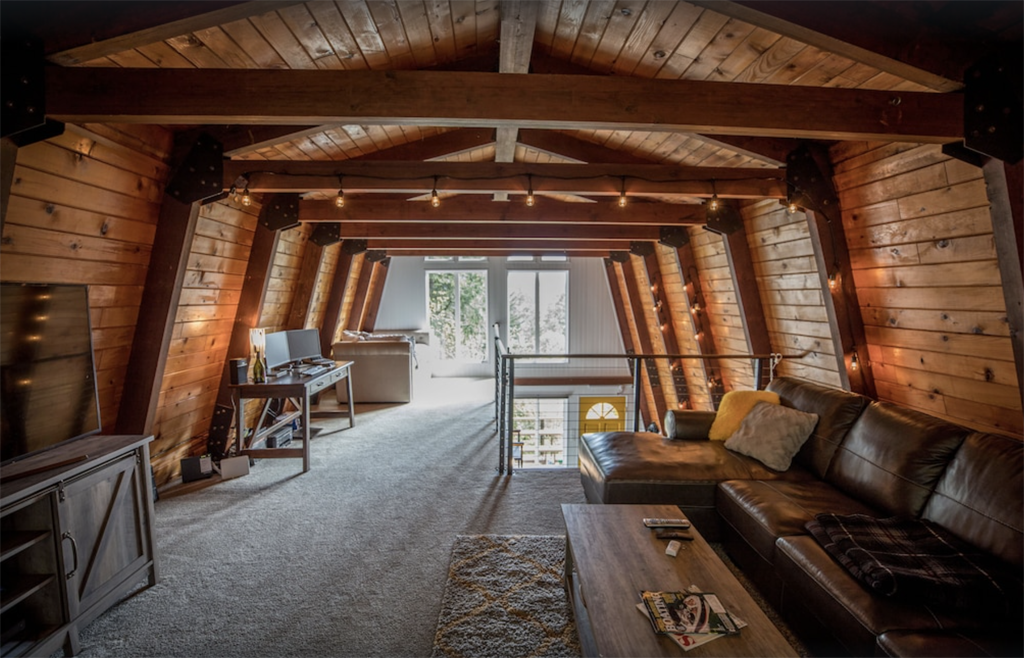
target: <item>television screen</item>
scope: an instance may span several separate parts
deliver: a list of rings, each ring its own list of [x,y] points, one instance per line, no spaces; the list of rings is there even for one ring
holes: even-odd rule
[[[94,363],[87,287],[83,285],[35,285],[4,283],[0,288],[0,430],[0,463],[7,463],[67,441],[96,433],[101,429]]]

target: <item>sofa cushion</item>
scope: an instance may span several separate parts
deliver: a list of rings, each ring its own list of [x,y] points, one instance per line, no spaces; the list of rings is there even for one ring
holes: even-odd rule
[[[757,403],[746,416],[737,431],[724,442],[726,448],[753,458],[777,472],[789,469],[793,457],[808,438],[818,420],[818,415],[761,401]]]
[[[818,514],[806,527],[822,547],[872,593],[907,601],[926,600],[937,606],[959,610],[969,614],[990,614],[1006,617],[1017,613],[1024,591],[1020,577],[995,557],[957,538],[936,524],[921,520],[894,517],[881,519],[865,515],[842,515],[828,513]]]
[[[869,402],[868,398],[840,389],[827,387],[788,377],[777,377],[765,388],[778,394],[782,405],[818,415],[819,421],[811,436],[793,460],[809,469],[820,478],[824,476],[837,448]]]
[[[737,390],[727,392],[722,398],[719,404],[716,416],[707,435],[709,439],[715,441],[723,441],[730,437],[740,426],[744,418],[757,403],[762,401],[774,404],[779,404],[779,397],[775,392],[754,390]]]
[[[674,410],[670,409],[666,411],[664,422],[664,428],[666,436],[671,439],[686,440],[708,440],[710,429],[717,415],[715,411],[693,410]]]
[[[825,479],[844,491],[891,516],[919,517],[927,499],[946,466],[968,433],[966,429],[920,412],[885,402],[874,402],[865,409],[836,452]]]
[[[1019,570],[1024,566],[1024,495],[1024,444],[1019,440],[994,434],[972,433],[967,437],[942,475],[922,514],[922,518],[936,522],[957,536],[1013,565]]]
[[[720,480],[745,479],[810,478],[804,469],[792,469],[787,473],[778,473],[767,468],[755,460],[727,450],[722,442],[704,441],[675,441],[650,432],[603,432],[583,435],[581,450],[581,468],[584,477],[599,481],[588,496],[600,493],[600,500],[591,502],[616,503],[663,503],[714,506],[714,490]]]
[[[877,643],[880,650],[876,655],[915,658],[965,658],[1008,657],[1018,658],[1024,654],[1024,645],[1019,627],[1005,629],[1001,632],[941,631],[892,631],[884,633],[877,638]]]
[[[776,538],[783,536],[808,534],[804,525],[817,514],[828,511],[840,511],[845,514],[863,513],[870,514],[873,510],[823,481],[812,479],[790,481],[732,480],[721,483],[716,493],[716,507],[723,520],[737,530],[738,534],[766,561],[773,562]]]
[[[858,656],[869,656],[874,654],[877,635],[893,630],[926,631],[957,628],[964,629],[996,628],[999,624],[986,622],[984,618],[968,617],[929,607],[927,601],[907,602],[879,596],[870,593],[840,565],[809,535],[795,535],[781,538],[777,541],[775,565],[787,588],[786,597],[801,603],[804,610],[815,618],[818,623],[831,631],[849,653]]]

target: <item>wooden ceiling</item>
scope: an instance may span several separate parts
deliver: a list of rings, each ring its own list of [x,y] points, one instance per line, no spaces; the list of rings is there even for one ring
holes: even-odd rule
[[[785,197],[784,157],[803,139],[944,142],[961,140],[963,70],[992,48],[1021,38],[1021,7],[1019,2],[747,2],[449,0],[200,2],[5,2],[3,8],[5,39],[16,26],[41,39],[52,70],[47,75],[47,113],[62,122],[162,123],[188,134],[202,129],[220,140],[232,161],[225,170],[225,189],[243,175],[254,192],[302,192],[304,220],[353,220],[345,237],[402,238],[402,245],[473,237],[501,241],[502,231],[486,224],[519,225],[517,237],[558,236],[571,252],[574,239],[594,243],[593,223],[614,226],[616,239],[649,239],[651,225],[703,222],[692,206],[713,195],[740,198]],[[522,202],[530,187],[546,202],[525,210]],[[330,203],[340,185],[346,190],[346,209],[337,211]],[[443,196],[442,211],[422,202],[434,188]],[[627,211],[609,206],[624,190],[631,199]],[[531,224],[565,224],[569,229],[538,228],[535,236],[522,228]],[[371,228],[381,221],[407,223],[406,230]]]

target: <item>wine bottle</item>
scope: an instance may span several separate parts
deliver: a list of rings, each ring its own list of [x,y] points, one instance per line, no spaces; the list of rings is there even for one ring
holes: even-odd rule
[[[266,379],[266,371],[262,355],[258,349],[255,353],[255,357],[253,369],[253,381],[256,383],[265,383]]]

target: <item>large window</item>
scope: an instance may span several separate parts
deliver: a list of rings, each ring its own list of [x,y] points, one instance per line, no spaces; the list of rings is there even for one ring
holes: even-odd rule
[[[508,271],[508,324],[509,348],[515,353],[532,354],[564,354],[568,352],[568,272],[563,270],[521,271]]]
[[[488,353],[487,344],[487,271],[428,271],[427,291],[430,328],[437,343],[436,354],[438,359],[478,363],[486,361]]]

